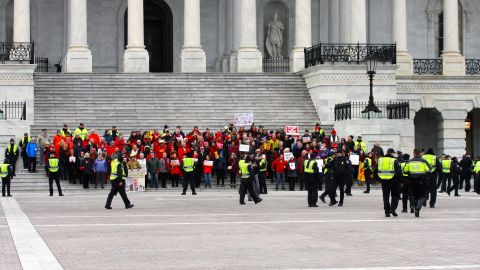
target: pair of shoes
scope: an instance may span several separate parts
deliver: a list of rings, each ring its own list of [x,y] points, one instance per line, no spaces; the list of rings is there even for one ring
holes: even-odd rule
[[[12,195],[10,194],[8,194],[7,197],[12,197]]]
[[[63,193],[61,194],[58,195],[60,196],[64,196]]]
[[[461,195],[457,194],[453,195],[456,197],[461,197]]]
[[[186,195],[186,193],[184,192],[182,193],[180,194],[182,195]]]
[[[430,205],[430,208],[435,208],[435,206],[434,205]]]
[[[197,195],[197,193],[195,192],[193,192],[192,195]]]
[[[385,217],[390,217],[390,213],[389,212],[385,212]]]
[[[134,204],[131,204],[127,206],[126,205],[125,209],[129,209],[134,207]]]
[[[367,194],[371,192],[369,191],[367,191],[367,190],[362,193]]]
[[[310,205],[308,206],[310,207],[318,207],[318,205],[314,204]]]
[[[320,199],[322,203],[326,203],[325,198],[321,196],[318,198]]]
[[[402,212],[403,213],[407,213],[407,209],[402,209],[401,213]]]
[[[245,202],[240,202],[240,205],[245,205]]]
[[[342,207],[343,206],[343,202],[339,202],[338,205],[340,207]]]
[[[414,213],[414,209],[413,206],[410,210],[410,213]]]
[[[330,202],[329,206],[333,206],[339,202],[336,201],[332,201],[334,202]]]
[[[51,196],[53,196],[53,194],[48,195]]]
[[[446,190],[443,190],[439,191],[439,193],[444,193],[445,191]]]
[[[254,203],[257,204],[263,201],[263,199],[262,198],[258,198],[258,200]]]
[[[105,206],[105,209],[109,209],[109,210],[113,208],[110,206]]]
[[[415,217],[417,217],[418,219],[419,215],[420,209],[415,209]]]
[[[354,196],[350,193],[346,193],[346,196]]]
[[[399,216],[398,215],[395,211],[390,211],[391,214],[395,217]]]

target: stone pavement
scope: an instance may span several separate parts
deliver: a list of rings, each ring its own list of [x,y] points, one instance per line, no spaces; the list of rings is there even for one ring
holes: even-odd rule
[[[9,209],[11,203],[5,200],[15,200],[57,260],[64,269],[286,269],[480,269],[479,245],[480,211],[480,196],[472,193],[464,193],[458,198],[439,194],[437,209],[423,209],[420,218],[414,218],[413,214],[399,213],[399,217],[384,218],[381,191],[376,190],[369,194],[362,194],[360,190],[354,190],[354,197],[346,197],[344,207],[330,207],[319,202],[319,208],[307,208],[306,192],[272,192],[264,197],[264,201],[257,206],[250,202],[243,206],[238,205],[238,194],[231,191],[203,191],[197,196],[183,196],[170,192],[159,192],[128,194],[136,208],[125,210],[119,196],[115,197],[112,210],[103,209],[107,190],[84,193],[67,194],[63,197],[49,197],[45,194],[14,194],[15,198],[1,198],[2,207]],[[22,269],[15,249],[23,249],[14,245],[5,217],[0,207],[0,269]]]

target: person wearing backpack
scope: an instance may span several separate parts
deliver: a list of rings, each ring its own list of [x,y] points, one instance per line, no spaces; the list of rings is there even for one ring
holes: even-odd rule
[[[340,149],[335,153],[335,158],[325,165],[326,168],[331,168],[334,180],[334,188],[331,189],[330,198],[331,203],[328,206],[332,206],[336,204],[335,198],[336,190],[339,187],[340,194],[340,198],[338,202],[339,207],[343,206],[344,198],[344,190],[347,179],[350,175],[352,170],[351,162],[346,156],[344,152]]]

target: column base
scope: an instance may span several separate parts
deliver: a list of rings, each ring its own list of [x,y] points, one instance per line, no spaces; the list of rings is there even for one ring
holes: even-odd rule
[[[237,51],[236,71],[240,73],[262,73],[262,55],[260,51],[256,48],[239,48],[238,53]]]
[[[396,58],[397,66],[396,75],[404,76],[413,75],[413,59],[411,55],[407,52],[397,52]]]
[[[149,54],[147,50],[143,49],[127,49],[124,51],[123,64],[123,72],[128,73],[148,73],[149,71]]]
[[[92,56],[91,52],[88,47],[84,48],[69,48],[64,58],[63,63],[63,71],[69,73],[92,73]]]
[[[181,72],[190,73],[205,73],[206,71],[206,55],[202,48],[183,48],[181,52]]]
[[[290,59],[290,68],[291,72],[297,72],[305,69],[305,58],[304,49],[302,48],[294,48],[291,54]]]
[[[232,51],[232,52],[230,56],[229,65],[229,72],[232,73],[236,73],[237,71],[237,64],[238,56],[237,51]]]
[[[443,75],[446,76],[465,76],[466,72],[465,63],[465,58],[460,53],[456,52],[445,52],[442,54],[443,64]]]
[[[230,72],[230,55],[225,55],[222,62],[222,72],[226,73]]]

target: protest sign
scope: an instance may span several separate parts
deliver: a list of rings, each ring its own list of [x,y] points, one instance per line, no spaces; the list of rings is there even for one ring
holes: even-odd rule
[[[286,135],[299,135],[299,130],[298,126],[286,126],[285,129]]]
[[[239,150],[241,152],[249,152],[249,145],[247,145],[241,144]]]
[[[292,156],[293,158],[293,153],[289,152],[285,153],[284,154],[284,159],[287,161],[289,161]]]
[[[254,120],[254,118],[253,113],[235,113],[234,116],[234,120],[235,126],[248,126],[253,124]]]
[[[354,165],[359,165],[359,155],[352,154],[349,158],[353,166]]]
[[[125,187],[127,192],[141,192],[145,191],[145,171],[142,169],[136,169],[130,170],[129,168],[128,172],[128,176],[126,182],[126,187]]]

